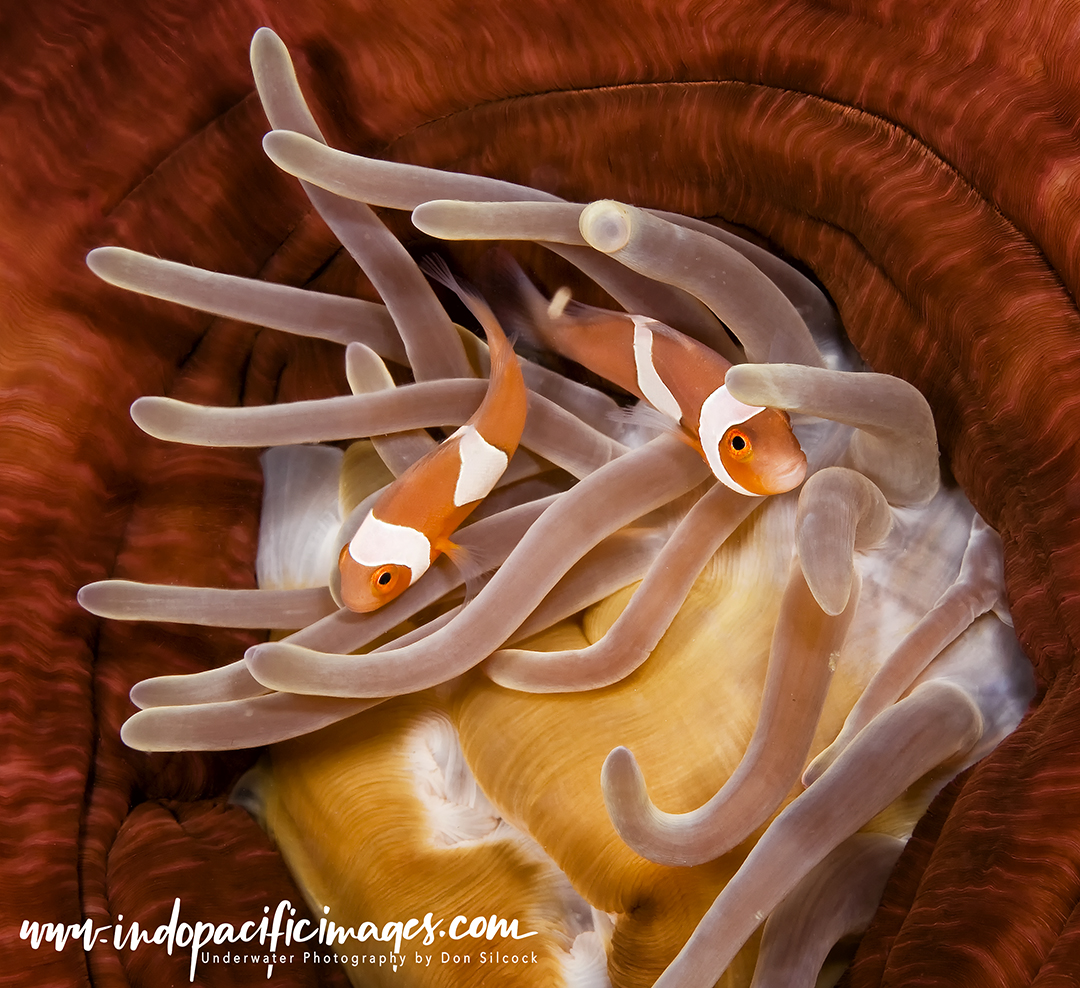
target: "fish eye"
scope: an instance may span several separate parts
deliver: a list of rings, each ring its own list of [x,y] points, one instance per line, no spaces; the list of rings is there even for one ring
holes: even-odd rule
[[[724,439],[724,443],[730,455],[734,458],[741,461],[748,459],[752,454],[753,450],[750,438],[745,432],[736,428],[729,430]]]
[[[385,565],[374,571],[371,577],[371,584],[373,591],[381,595],[392,592],[398,583],[397,574],[394,567],[390,565]]]

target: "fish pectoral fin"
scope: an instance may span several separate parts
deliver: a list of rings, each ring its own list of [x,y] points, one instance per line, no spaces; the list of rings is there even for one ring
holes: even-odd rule
[[[447,539],[438,539],[433,543],[433,547],[447,556],[462,575],[466,584],[467,598],[473,597],[483,584],[483,576],[498,565],[498,560],[493,559],[477,547],[471,546],[466,543],[460,544]]]
[[[608,416],[628,429],[638,430],[644,433],[671,435],[688,445],[703,456],[700,442],[679,423],[643,400],[639,400],[636,404],[610,412]]]

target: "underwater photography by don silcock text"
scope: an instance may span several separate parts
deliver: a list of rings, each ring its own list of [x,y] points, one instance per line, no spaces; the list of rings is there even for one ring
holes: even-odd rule
[[[48,0],[3,12],[0,175],[0,496],[3,500],[4,839],[0,985],[575,988],[876,988],[901,984],[1057,988],[1080,981],[1080,694],[1071,688],[1080,615],[1080,311],[1080,72],[1074,56],[1080,12],[1066,3],[869,2],[837,7],[792,0],[562,2],[155,0],[141,5]]]

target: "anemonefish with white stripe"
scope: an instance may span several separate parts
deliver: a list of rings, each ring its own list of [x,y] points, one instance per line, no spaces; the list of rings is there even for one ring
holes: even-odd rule
[[[490,357],[489,385],[480,406],[464,425],[395,480],[384,491],[339,556],[343,604],[355,612],[369,612],[385,605],[418,580],[442,552],[453,556],[459,549],[449,538],[498,482],[518,446],[526,418],[526,391],[518,359],[491,310],[481,298],[459,285],[444,265],[428,263],[427,272],[457,292],[482,325],[488,341]]]
[[[560,289],[549,303],[519,268],[504,265],[498,280],[525,309],[524,335],[538,336],[540,343],[642,399],[682,427],[682,435],[701,454],[719,481],[743,495],[768,495],[786,492],[798,486],[806,476],[807,462],[785,411],[742,403],[729,394],[724,382],[732,363],[702,343],[654,319],[606,310],[571,301],[567,289]]]

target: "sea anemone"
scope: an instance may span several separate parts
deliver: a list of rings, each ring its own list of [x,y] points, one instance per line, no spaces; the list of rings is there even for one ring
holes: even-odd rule
[[[830,290],[859,349],[875,368],[903,375],[928,396],[949,461],[968,495],[1004,538],[1007,584],[1017,629],[1039,677],[1040,701],[1019,731],[942,793],[908,845],[852,976],[857,985],[919,977],[976,984],[1023,984],[1071,969],[1075,926],[1073,643],[1075,639],[1075,235],[1073,11],[1059,5],[992,11],[960,4],[852,11],[744,1],[674,13],[668,5],[545,7],[469,10],[435,1],[426,5],[280,8],[271,18],[302,56],[301,72],[341,145],[388,157],[509,177],[581,201],[605,194],[698,215],[722,215],[755,227],[810,266]],[[12,8],[7,55],[4,312],[6,587],[12,756],[4,762],[13,840],[5,946],[44,983],[139,972],[126,952],[33,954],[14,934],[27,912],[57,919],[133,915],[161,897],[138,866],[105,872],[108,854],[152,862],[169,892],[235,903],[276,897],[257,830],[213,805],[243,757],[142,757],[115,742],[132,680],[229,661],[254,634],[96,621],[74,605],[74,588],[107,575],[221,586],[251,586],[260,471],[245,451],[159,449],[132,429],[126,408],[137,393],[156,393],[226,404],[341,393],[340,364],[324,349],[123,297],[88,278],[80,260],[93,244],[118,242],[223,270],[303,283],[334,251],[301,197],[253,159],[264,127],[240,53],[266,9],[46,6]],[[250,853],[231,858],[232,887],[190,880],[209,843],[232,827]],[[335,261],[319,280],[332,291],[354,292],[350,276]]]
[[[209,446],[299,444],[379,435],[342,453],[325,446],[267,453],[258,590],[228,591],[108,581],[83,587],[79,601],[102,617],[304,629],[210,672],[149,679],[131,691],[142,711],[124,725],[124,740],[146,750],[243,747],[282,740],[325,727],[390,698],[442,687],[470,766],[499,813],[537,841],[594,909],[616,916],[610,965],[618,984],[651,981],[688,918],[663,901],[666,886],[697,902],[724,888],[660,980],[664,984],[711,985],[779,902],[796,911],[800,881],[822,864],[834,896],[881,882],[881,856],[866,870],[862,838],[846,841],[903,796],[908,815],[1015,727],[1034,691],[1029,666],[1015,643],[1001,585],[1001,542],[953,485],[941,486],[932,418],[921,394],[897,379],[866,373],[832,333],[829,305],[806,280],[739,238],[700,223],[603,201],[584,208],[506,183],[347,156],[326,149],[280,40],[265,28],[252,41],[252,65],[272,130],[264,142],[274,161],[302,177],[314,204],[378,289],[392,319],[364,303],[202,272],[114,247],[91,252],[92,270],[113,284],[227,315],[348,343],[346,369],[355,397],[245,409],[215,409],[162,398],[140,398],[131,413],[152,436]],[[341,609],[336,560],[370,510],[378,487],[426,451],[425,428],[461,424],[478,404],[484,384],[472,381],[468,350],[407,255],[366,204],[410,209],[419,228],[442,237],[539,241],[553,245],[626,306],[677,322],[749,362],[728,370],[724,385],[738,402],[792,412],[813,473],[801,490],[762,501],[736,485],[705,480],[718,465],[676,438],[674,425],[643,444],[604,394],[535,365],[525,365],[530,388],[522,457],[487,515],[459,536],[497,569],[490,582],[461,602],[452,568],[442,567],[372,614]],[[351,916],[380,897],[340,863],[315,836],[342,813],[301,808],[319,797],[304,797],[268,796],[267,822],[303,878],[314,908],[351,901]],[[654,807],[633,754],[617,746],[597,772],[595,745],[625,730],[647,751],[667,802],[691,806],[710,777],[719,791],[696,810],[671,813]],[[790,942],[793,923],[776,919],[765,958],[800,951],[808,985],[832,943]],[[325,764],[327,743],[369,790],[372,770],[345,732],[316,746],[315,763]],[[519,705],[513,694],[464,675],[482,663],[487,677],[510,691],[575,694],[577,702]],[[684,746],[723,734],[735,761],[688,757]],[[641,722],[636,697],[683,712],[679,724]],[[379,356],[411,366],[413,381],[397,387]],[[720,861],[758,831],[760,840],[706,875],[690,867]],[[642,880],[640,858],[686,871]],[[553,800],[553,779],[582,772],[565,801]],[[326,832],[320,841],[355,862],[356,846]],[[621,843],[593,818],[603,799]],[[737,702],[723,683],[734,677],[752,681]],[[789,957],[757,980],[791,977]],[[642,933],[641,901],[661,902]],[[581,647],[552,648],[578,627]],[[609,592],[642,577],[631,596]],[[619,534],[628,526],[647,529],[643,539]],[[578,936],[600,937],[594,922]]]

